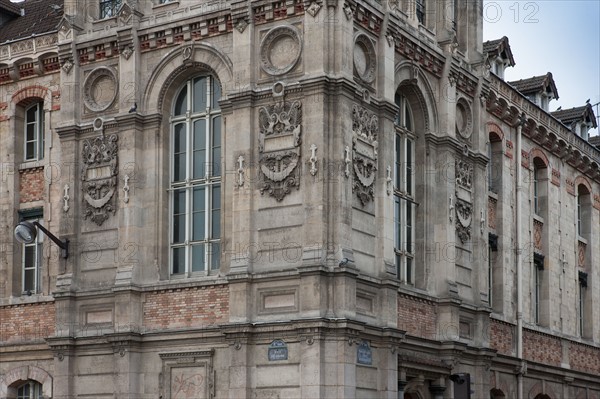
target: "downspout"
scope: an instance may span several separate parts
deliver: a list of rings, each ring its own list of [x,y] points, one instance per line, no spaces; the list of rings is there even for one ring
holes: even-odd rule
[[[523,309],[522,268],[521,226],[521,196],[523,188],[522,181],[521,161],[522,135],[522,127],[525,121],[525,116],[523,112],[519,117],[516,132],[516,188],[515,210],[516,226],[515,238],[517,293],[517,357],[520,362],[517,373],[517,380],[518,390],[517,395],[518,399],[523,399],[523,337]]]

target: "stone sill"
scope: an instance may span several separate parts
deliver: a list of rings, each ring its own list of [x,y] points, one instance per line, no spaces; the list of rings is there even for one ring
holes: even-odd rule
[[[27,161],[23,162],[18,165],[18,170],[21,172],[29,169],[44,168],[45,166],[44,160],[34,160],[30,161]]]
[[[48,302],[54,302],[54,297],[52,296],[41,294],[33,294],[30,296],[25,294],[17,297],[13,296],[6,298],[0,298],[0,306],[26,305],[29,304],[36,304]]]
[[[536,214],[533,214],[533,220],[536,221],[540,222],[542,225],[545,224],[545,219],[540,216]]]
[[[176,8],[179,7],[180,1],[178,0],[174,0],[176,1],[172,1],[164,3],[153,4],[152,9],[155,10],[156,10],[173,5],[175,5],[177,6],[172,8]]]

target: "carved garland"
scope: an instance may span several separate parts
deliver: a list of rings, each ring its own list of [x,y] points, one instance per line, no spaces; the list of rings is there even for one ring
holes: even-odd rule
[[[107,137],[103,135],[90,139],[83,140],[83,163],[82,178],[83,182],[84,214],[85,219],[89,218],[95,223],[100,226],[108,219],[110,213],[114,214],[116,210],[115,197],[115,193],[117,188],[118,160],[118,155],[117,136],[114,134]]]
[[[355,177],[352,188],[357,195],[363,206],[374,199],[374,182],[376,177],[377,165],[377,154],[378,144],[377,139],[379,128],[378,117],[370,113],[364,108],[354,104],[352,117],[353,143],[353,168]]]
[[[300,171],[297,167],[300,162],[301,150],[301,127],[302,115],[301,102],[297,101],[289,102],[282,101],[272,105],[259,107],[259,161],[263,184],[260,190],[262,195],[266,191],[279,202],[290,192],[292,187],[299,189],[300,179]]]

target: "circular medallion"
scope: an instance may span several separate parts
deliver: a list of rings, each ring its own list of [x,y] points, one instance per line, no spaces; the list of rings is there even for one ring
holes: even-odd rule
[[[87,108],[96,112],[103,111],[109,108],[113,103],[116,97],[118,90],[118,84],[116,75],[112,69],[105,67],[100,67],[93,70],[86,78],[84,84],[84,102]]]
[[[461,98],[458,101],[456,105],[456,116],[455,121],[456,133],[466,139],[470,138],[472,131],[472,123],[473,125],[471,109],[469,105],[465,100]]]
[[[356,37],[354,47],[354,53],[353,57],[355,74],[366,83],[371,83],[375,80],[376,58],[375,49],[371,40],[365,34],[361,34]]]
[[[266,34],[262,40],[260,49],[261,65],[262,69],[267,73],[271,75],[281,75],[286,73],[293,69],[297,64],[301,54],[302,46],[301,38],[298,29],[292,26],[280,26],[272,29]]]

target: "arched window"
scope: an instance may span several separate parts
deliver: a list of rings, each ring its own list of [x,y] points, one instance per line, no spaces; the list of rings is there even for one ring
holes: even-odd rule
[[[488,184],[488,190],[496,194],[500,192],[502,184],[502,139],[495,133],[489,132],[488,155],[489,161],[487,166]]]
[[[406,97],[398,92],[395,101],[399,108],[399,112],[396,119],[395,150],[394,197],[395,251],[397,275],[400,280],[409,284],[414,284],[414,272],[413,268],[414,260],[414,187],[413,175],[414,171],[414,120],[409,103]]]
[[[37,102],[25,108],[24,133],[24,161],[34,161],[43,159],[44,155],[44,133],[43,102]]]
[[[220,87],[218,81],[211,76],[203,76],[190,79],[179,90],[173,108],[171,120],[171,169],[170,190],[171,194],[170,209],[170,243],[171,275],[188,276],[193,273],[209,274],[220,267],[221,203],[221,113],[218,102],[220,95]]]
[[[588,239],[589,238],[591,215],[591,206],[590,193],[588,189],[584,184],[580,184],[577,188],[577,232],[578,236]]]
[[[42,386],[39,382],[32,380],[28,380],[17,388],[17,395],[16,399],[43,399],[42,392]]]

